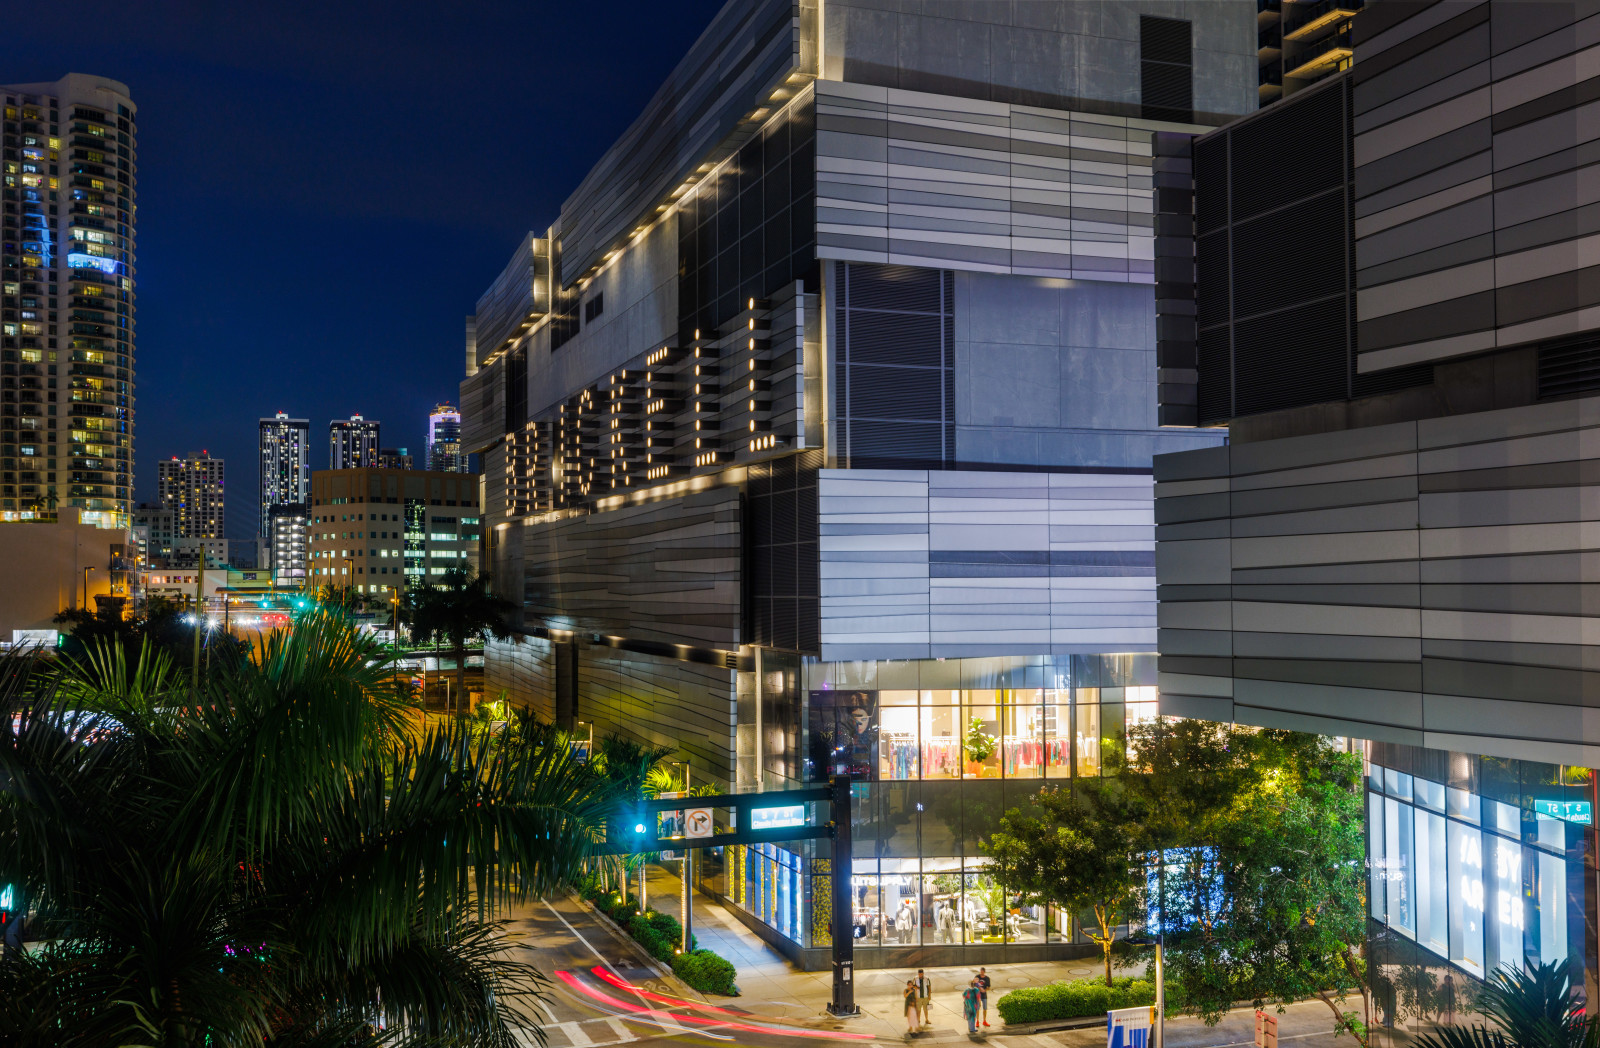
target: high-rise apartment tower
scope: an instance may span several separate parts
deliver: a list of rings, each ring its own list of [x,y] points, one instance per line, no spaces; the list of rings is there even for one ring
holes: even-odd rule
[[[203,451],[180,460],[176,457],[158,464],[158,494],[161,507],[173,511],[175,535],[179,538],[224,538],[224,460],[211,457]]]
[[[108,527],[127,527],[132,493],[134,349],[135,109],[125,84],[98,77],[71,73],[55,83],[0,86],[0,155],[3,159],[3,201],[0,205],[0,441],[0,514],[74,506],[82,509],[82,521]]]
[[[466,472],[466,460],[461,447],[461,414],[450,404],[439,404],[429,416],[426,463],[429,471]]]
[[[260,503],[259,536],[270,537],[272,506],[284,504],[304,504],[309,497],[310,485],[309,454],[309,420],[294,419],[279,411],[274,417],[259,419]]]
[[[375,420],[366,420],[359,414],[353,414],[348,420],[334,420],[329,423],[330,445],[330,469],[341,469],[371,467],[376,465],[380,449],[380,423]]]

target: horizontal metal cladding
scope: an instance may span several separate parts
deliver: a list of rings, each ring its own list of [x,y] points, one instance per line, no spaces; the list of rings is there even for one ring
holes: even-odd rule
[[[706,772],[731,785],[732,772],[735,671],[702,663],[664,658],[580,643],[575,655],[575,718],[583,723],[578,732],[586,736],[590,727],[596,740],[614,735],[651,747],[667,747],[686,751],[698,774]],[[504,693],[514,705],[528,708],[547,720],[556,720],[556,660],[553,642],[537,636],[514,635],[510,640],[488,640],[485,650],[485,681],[491,695]]]
[[[1592,766],[1600,754],[1600,404],[1589,398],[1163,456],[1155,459],[1162,711],[1468,752]]]
[[[822,658],[827,661],[867,658],[929,658],[1003,654],[1066,654],[1153,651],[1155,632],[1152,480],[1148,475],[837,469],[819,471],[818,500]]]
[[[528,233],[519,245],[506,267],[477,302],[474,320],[475,332],[475,365],[481,366],[531,324],[533,320],[549,311],[550,260],[547,241]]]
[[[580,513],[521,524],[525,579],[525,620],[528,625],[729,651],[740,644],[741,513],[739,489],[731,485],[597,513]]]
[[[1408,18],[1393,10],[1361,34],[1352,75],[1358,338],[1361,371],[1371,372],[1573,335],[1594,328],[1593,308],[1600,304],[1600,150],[1600,13],[1578,18],[1573,4],[1439,3],[1407,5]]]
[[[560,220],[563,285],[569,285],[597,264],[677,185],[699,165],[719,160],[740,143],[729,140],[741,120],[765,102],[790,74],[802,69],[802,17],[814,17],[815,4],[798,0],[747,0],[724,5],[632,125],[608,150],[562,206]]]
[[[817,143],[817,254],[819,258],[1046,276],[1155,283],[1155,247],[1152,137],[1157,130],[1201,130],[1183,125],[1063,111],[833,81],[815,83]]]

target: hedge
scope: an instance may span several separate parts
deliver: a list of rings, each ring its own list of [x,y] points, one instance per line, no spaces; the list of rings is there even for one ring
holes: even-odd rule
[[[1153,983],[1131,977],[1119,977],[1108,987],[1103,979],[1088,979],[1021,988],[1008,992],[996,1001],[996,1011],[1006,1024],[1020,1024],[1097,1015],[1113,1009],[1153,1004],[1156,998]]]
[[[736,997],[739,992],[735,984],[736,970],[733,964],[712,951],[698,948],[692,938],[689,953],[678,953],[684,929],[677,918],[649,907],[641,914],[634,903],[625,901],[619,893],[605,891],[596,885],[583,889],[582,895],[600,911],[613,919],[654,958],[670,965],[675,974],[697,991]]]
[[[673,971],[689,985],[698,991],[728,996],[737,996],[739,992],[735,984],[736,970],[733,964],[710,950],[696,949],[690,952],[676,955],[670,960]]]

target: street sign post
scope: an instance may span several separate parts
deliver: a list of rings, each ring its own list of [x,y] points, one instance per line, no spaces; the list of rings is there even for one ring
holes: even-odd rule
[[[682,801],[675,796],[644,800],[623,807],[607,818],[607,839],[593,850],[596,855],[658,853],[665,849],[682,849],[685,857],[684,891],[691,892],[692,852],[698,848],[822,839],[833,839],[831,869],[833,992],[827,1011],[841,1017],[861,1014],[853,999],[853,940],[849,919],[851,911],[851,852],[850,829],[851,787],[849,776],[834,776],[830,785],[766,793],[750,793],[698,798],[701,807],[682,810]],[[829,818],[824,825],[803,825],[794,809],[821,802],[829,803]],[[715,834],[711,815],[714,807],[734,810],[734,832]],[[683,817],[674,827],[674,836],[663,836],[657,812],[681,812]],[[689,942],[688,899],[685,895],[685,950]],[[643,868],[641,864],[641,901],[643,896]]]

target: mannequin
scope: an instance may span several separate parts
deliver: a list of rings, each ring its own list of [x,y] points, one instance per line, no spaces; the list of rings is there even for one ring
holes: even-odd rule
[[[956,942],[955,929],[957,920],[955,910],[946,903],[940,902],[936,917],[936,923],[938,935],[938,941],[942,943],[952,943]]]
[[[895,918],[895,927],[899,944],[908,944],[912,942],[916,925],[916,916],[910,902],[903,900]]]

